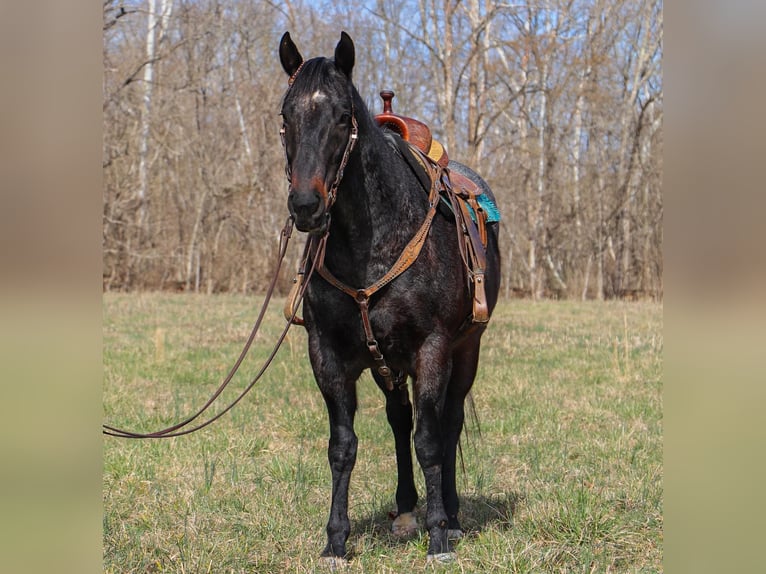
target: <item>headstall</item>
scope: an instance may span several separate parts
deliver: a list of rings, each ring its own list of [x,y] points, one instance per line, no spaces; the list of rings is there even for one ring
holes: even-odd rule
[[[358,125],[355,114],[355,110],[352,101],[351,114],[351,128],[344,152],[342,157],[334,180],[327,195],[327,201],[325,206],[325,210],[329,218],[329,211],[335,201],[337,194],[337,190],[341,181],[347,164],[358,139]],[[284,124],[279,130],[282,146],[285,153],[285,172],[288,183],[292,186],[292,170],[287,152],[285,137],[286,133]],[[288,81],[288,94],[292,87],[297,76],[301,70],[304,63],[301,64]]]

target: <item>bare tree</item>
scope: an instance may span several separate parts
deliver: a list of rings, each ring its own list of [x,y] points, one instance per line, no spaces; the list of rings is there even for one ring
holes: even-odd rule
[[[173,288],[213,292],[261,290],[270,275],[278,232],[286,215],[283,153],[278,136],[280,99],[286,85],[274,51],[285,28],[300,34],[306,55],[331,53],[342,20],[358,44],[355,81],[373,114],[380,110],[378,92],[387,87],[397,92],[395,110],[428,122],[451,156],[482,172],[494,190],[502,215],[503,284],[506,296],[601,298],[662,295],[662,6],[660,0],[546,0],[512,3],[489,0],[367,0],[352,14],[331,2],[251,0],[104,0],[104,286],[108,289]]]

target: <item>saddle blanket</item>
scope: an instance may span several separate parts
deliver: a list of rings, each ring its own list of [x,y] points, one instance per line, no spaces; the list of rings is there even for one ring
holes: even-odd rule
[[[499,222],[501,220],[501,216],[499,210],[493,200],[486,194],[482,194],[476,197],[479,206],[483,209],[487,216],[487,223]],[[448,199],[442,195],[440,204],[446,207],[451,214],[452,208]],[[476,215],[470,204],[467,205],[472,221],[477,222]]]
[[[494,201],[486,194],[481,194],[476,198],[479,205],[487,215],[487,223],[499,222],[501,218],[499,210]],[[469,204],[469,211],[473,220],[476,222],[476,215]]]

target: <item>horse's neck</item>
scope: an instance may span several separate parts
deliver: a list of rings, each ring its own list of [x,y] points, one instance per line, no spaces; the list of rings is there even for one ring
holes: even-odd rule
[[[360,281],[371,273],[375,275],[381,267],[390,266],[421,224],[426,212],[426,197],[413,173],[370,122],[360,133],[357,153],[347,167],[344,178],[338,190],[337,201],[333,210],[328,247],[328,264],[347,268],[338,270]]]

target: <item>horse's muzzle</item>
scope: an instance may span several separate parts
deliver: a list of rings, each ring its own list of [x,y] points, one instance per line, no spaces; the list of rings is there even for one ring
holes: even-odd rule
[[[299,192],[292,190],[288,198],[288,209],[294,220],[296,228],[301,232],[314,233],[323,233],[326,229],[329,214],[326,211],[326,207],[321,194],[315,191]]]

